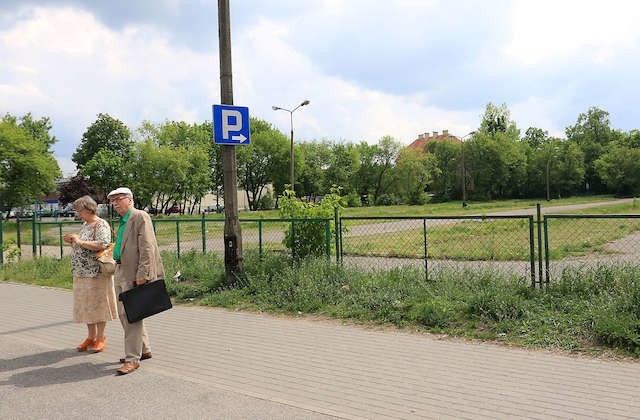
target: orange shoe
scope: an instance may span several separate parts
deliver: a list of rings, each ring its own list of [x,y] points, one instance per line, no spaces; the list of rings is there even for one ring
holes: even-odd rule
[[[76,347],[76,348],[79,352],[83,352],[87,350],[87,348],[93,344],[95,340],[94,338],[86,338],[81,344]]]
[[[101,338],[103,339],[95,339],[93,343],[87,348],[95,353],[101,352],[104,350],[106,343],[106,337]]]
[[[119,375],[125,375],[130,373],[134,371],[139,368],[139,363],[137,362],[126,362],[117,370],[116,374]]]

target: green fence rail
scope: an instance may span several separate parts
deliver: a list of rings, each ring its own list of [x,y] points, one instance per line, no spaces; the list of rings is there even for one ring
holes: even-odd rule
[[[427,281],[431,274],[440,270],[495,270],[529,280],[532,285],[542,287],[561,274],[566,267],[595,268],[604,264],[640,264],[640,214],[600,215],[549,214],[542,217],[538,208],[537,215],[497,216],[352,217],[341,217],[336,213],[334,219],[240,219],[244,250],[257,252],[261,257],[266,253],[276,253],[290,259],[304,256],[309,247],[299,239],[311,230],[317,243],[313,251],[328,258],[335,256],[336,263],[356,266],[363,270],[392,269],[403,267],[416,267],[424,271]],[[38,220],[35,216],[30,219],[0,220],[0,263],[36,256],[64,257],[72,251],[62,240],[62,234],[77,231],[81,222],[67,219],[52,221]],[[218,253],[222,258],[224,251],[224,218],[170,218],[152,220],[160,249],[180,256],[184,252]]]

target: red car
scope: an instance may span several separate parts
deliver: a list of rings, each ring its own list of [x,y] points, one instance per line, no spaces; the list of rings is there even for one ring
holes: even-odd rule
[[[179,206],[175,205],[166,210],[165,214],[171,214],[178,213],[182,213],[182,209]]]

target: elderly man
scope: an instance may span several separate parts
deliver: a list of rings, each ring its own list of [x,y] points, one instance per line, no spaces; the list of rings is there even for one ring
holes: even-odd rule
[[[114,248],[114,258],[117,263],[114,282],[116,295],[150,281],[164,278],[164,271],[151,219],[147,213],[133,207],[133,195],[130,189],[125,187],[120,187],[110,192],[107,197],[116,211],[121,217]],[[121,360],[122,366],[117,370],[117,375],[125,375],[131,373],[139,367],[139,361],[151,358],[151,351],[147,334],[143,321],[132,323],[128,322],[122,302],[118,302],[118,313],[124,332],[125,357]]]

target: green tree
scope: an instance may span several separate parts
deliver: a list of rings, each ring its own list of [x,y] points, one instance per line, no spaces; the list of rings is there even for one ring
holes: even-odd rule
[[[430,168],[429,176],[431,180],[429,188],[434,195],[435,201],[443,201],[452,200],[461,193],[461,158],[462,156],[461,143],[452,141],[448,139],[438,139],[427,142],[425,146],[425,152],[431,155],[431,161],[433,164]],[[465,146],[465,152],[469,149]]]
[[[145,121],[141,128],[137,131],[142,140],[134,150],[135,159],[131,160],[129,171],[132,175],[132,184],[136,185],[136,189],[140,198],[139,205],[153,207],[165,212],[172,204],[180,205],[184,211],[191,213],[195,212],[202,199],[212,188],[212,170],[210,165],[212,158],[212,127],[210,123],[190,124],[183,122],[167,121],[157,124]]]
[[[516,130],[515,124],[511,119],[509,110],[506,104],[503,103],[499,108],[490,102],[485,107],[484,113],[481,117],[481,121],[480,132],[490,136],[493,136],[500,132],[505,133],[509,132],[512,136]]]
[[[378,199],[384,194],[389,193],[391,185],[391,173],[400,152],[402,145],[390,136],[385,136],[380,139],[378,143],[373,145],[369,145],[363,142],[358,145],[358,148],[361,160],[360,166],[356,177],[354,183],[360,195],[369,197],[370,202],[377,203]]]
[[[125,160],[115,152],[107,149],[101,149],[88,161],[82,167],[80,174],[89,178],[91,184],[99,188],[103,193],[97,202],[106,202],[106,194],[120,186],[126,185],[130,185],[130,179],[127,175],[127,169],[125,165]]]
[[[259,199],[268,183],[272,182],[275,190],[284,189],[285,185],[289,183],[289,160],[290,144],[285,135],[273,128],[271,124],[262,120],[251,119],[251,145],[239,146],[236,153],[237,159],[239,185],[245,190],[250,210],[257,210]]]
[[[99,113],[96,121],[91,124],[84,133],[80,144],[72,156],[72,161],[75,162],[80,170],[101,150],[109,150],[115,155],[126,161],[129,157],[130,150],[133,144],[130,131],[120,120],[115,119],[107,114]]]
[[[478,133],[465,144],[465,163],[467,167],[467,171],[471,179],[469,192],[473,196],[480,198],[493,199],[521,196],[527,181],[526,148],[524,144],[517,142],[514,130],[509,130],[505,132],[500,132],[491,136],[482,132]]]
[[[636,148],[632,148],[613,142],[607,150],[594,164],[595,169],[599,177],[604,183],[609,190],[616,194],[626,196],[638,195],[640,192],[640,149]]]
[[[305,166],[301,169],[300,174],[297,179],[301,187],[298,195],[308,197],[310,201],[314,201],[315,197],[324,195],[327,190],[324,189],[325,181],[325,170],[329,167],[332,160],[331,142],[324,140],[323,141],[299,143],[299,148],[305,160]]]
[[[577,144],[582,151],[584,156],[585,176],[584,191],[598,193],[605,192],[605,186],[596,169],[595,163],[605,151],[607,146],[612,139],[612,131],[610,127],[609,113],[597,107],[591,107],[587,112],[580,114],[575,125],[566,128],[567,139]]]
[[[404,148],[400,153],[392,175],[393,181],[393,186],[404,202],[409,204],[418,205],[426,203],[428,199],[426,192],[425,193],[426,186],[433,182],[432,176],[436,173],[437,160],[433,154],[410,148]]]
[[[329,164],[325,171],[324,185],[323,190],[328,192],[335,184],[343,188],[343,194],[351,197],[348,200],[350,205],[355,205],[359,203],[356,203],[357,193],[354,183],[355,178],[360,166],[360,156],[356,146],[351,143],[336,143],[331,146],[331,159]]]
[[[47,133],[51,126],[48,119],[34,120],[29,113],[21,120],[7,113],[0,121],[0,206],[9,210],[14,207],[31,203],[41,196],[53,192],[55,188],[55,180],[62,175],[52,152],[49,148],[56,140]],[[41,127],[37,130],[30,129],[35,126]]]

